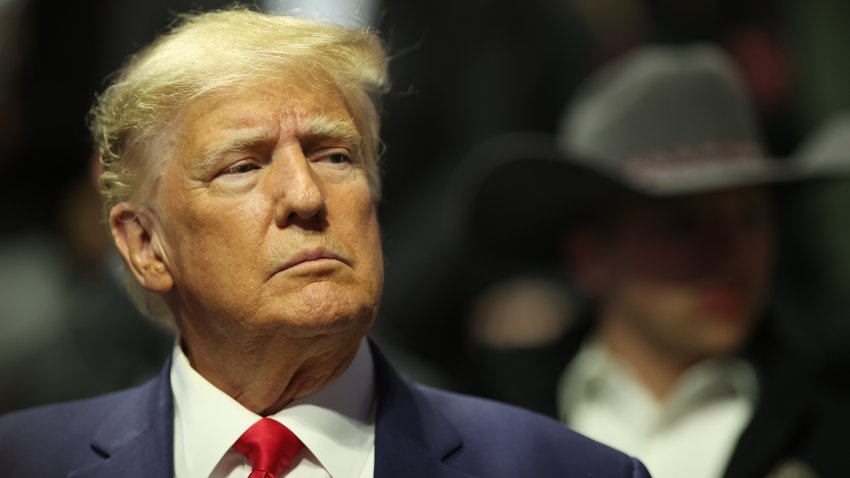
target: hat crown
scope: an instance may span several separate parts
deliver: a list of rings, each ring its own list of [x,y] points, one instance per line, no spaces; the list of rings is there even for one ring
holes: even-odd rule
[[[567,159],[601,171],[615,174],[640,188],[652,188],[654,182],[669,184],[671,171],[687,166],[693,175],[702,176],[710,169],[734,167],[760,168],[766,160],[753,107],[746,93],[743,82],[729,57],[716,47],[701,44],[684,47],[644,47],[609,65],[590,77],[578,94],[562,121],[558,142]]]

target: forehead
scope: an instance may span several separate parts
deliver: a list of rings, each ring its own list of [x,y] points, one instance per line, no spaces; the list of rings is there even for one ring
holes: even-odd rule
[[[178,147],[203,153],[218,146],[227,148],[229,143],[247,141],[277,141],[296,138],[309,134],[321,134],[341,136],[350,141],[359,140],[359,134],[342,94],[338,89],[327,84],[315,85],[302,80],[281,79],[274,81],[269,81],[221,92],[198,99],[186,106],[179,115],[175,132]]]

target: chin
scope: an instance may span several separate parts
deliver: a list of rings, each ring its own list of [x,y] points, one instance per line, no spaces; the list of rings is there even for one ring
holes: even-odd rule
[[[705,331],[702,335],[700,348],[704,350],[706,356],[720,356],[733,355],[739,351],[744,345],[748,336],[749,327],[737,327],[725,329]]]
[[[331,293],[309,293],[302,296],[291,296],[275,306],[263,322],[276,324],[294,336],[316,336],[333,334],[352,333],[365,334],[371,325],[377,312],[377,303],[357,295],[345,294],[337,288]]]

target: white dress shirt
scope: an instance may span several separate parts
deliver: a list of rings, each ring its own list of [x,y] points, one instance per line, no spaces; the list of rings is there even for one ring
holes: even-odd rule
[[[317,392],[294,401],[270,417],[287,426],[305,445],[290,467],[284,471],[287,478],[364,478],[373,476],[374,464],[374,414],[375,406],[373,361],[368,345],[364,338],[351,365],[341,376]],[[179,478],[245,478],[251,473],[251,467],[247,459],[231,448],[236,440],[261,417],[246,408],[213,385],[193,369],[179,345],[174,348],[170,378],[174,399],[174,454],[175,476]]]
[[[596,339],[589,339],[561,376],[557,392],[560,418],[572,428],[594,439],[640,458],[654,478],[714,478],[722,476],[739,437],[752,415],[757,398],[757,379],[751,366],[744,361],[735,359],[713,359],[697,364],[687,371],[664,403],[660,403],[640,381],[629,366],[606,350]]]

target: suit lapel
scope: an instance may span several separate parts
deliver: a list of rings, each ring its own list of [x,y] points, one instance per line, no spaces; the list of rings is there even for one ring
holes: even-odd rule
[[[121,477],[126,478],[171,478],[173,474],[173,402],[170,384],[170,359],[160,374],[154,379],[141,387],[118,404],[110,415],[98,429],[92,439],[91,446],[94,451],[103,460],[70,473],[69,478]]]
[[[472,476],[445,463],[446,459],[463,447],[462,437],[444,415],[434,409],[422,394],[398,375],[374,345],[370,343],[375,363],[377,391],[377,404],[375,454],[375,478],[390,478],[402,476],[409,478],[468,478]]]
[[[379,431],[376,437],[376,450],[374,478],[383,478],[403,477],[408,478],[470,478],[474,476],[452,467],[441,461],[441,457],[432,450],[423,448],[417,443],[402,434],[393,436],[383,435],[383,442]]]

